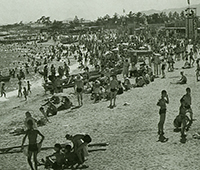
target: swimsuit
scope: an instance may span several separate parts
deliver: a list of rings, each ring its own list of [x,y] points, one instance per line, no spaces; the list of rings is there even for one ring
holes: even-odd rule
[[[79,93],[81,93],[83,89],[82,88],[78,88],[75,90]]]
[[[118,90],[115,88],[111,88],[110,91],[112,92],[116,92]]]
[[[160,116],[162,114],[166,114],[166,109],[160,109],[159,112]]]
[[[38,151],[38,149],[37,144],[29,144],[28,149],[30,151],[34,152]]]

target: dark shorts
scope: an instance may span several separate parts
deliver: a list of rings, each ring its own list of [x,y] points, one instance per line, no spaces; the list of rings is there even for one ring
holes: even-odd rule
[[[186,105],[185,108],[187,109],[191,109],[191,106],[190,105]]]
[[[112,92],[116,92],[118,90],[114,88],[111,88],[110,91]]]
[[[52,166],[52,167],[54,170],[58,170],[62,169],[62,165],[58,165],[57,161],[56,163],[55,161]]]
[[[84,90],[82,88],[78,88],[75,90],[79,93],[80,93]]]
[[[28,149],[28,151],[35,152],[39,151],[38,150],[37,144],[29,144]]]
[[[162,114],[166,114],[166,109],[160,109],[159,112],[160,116]]]

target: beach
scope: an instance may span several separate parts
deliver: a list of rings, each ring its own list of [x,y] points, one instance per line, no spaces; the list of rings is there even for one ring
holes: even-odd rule
[[[90,96],[86,94],[83,95],[83,105],[80,109],[61,111],[57,115],[50,118],[51,123],[48,123],[44,126],[38,128],[45,136],[43,146],[52,146],[56,143],[62,143],[66,142],[64,137],[66,133],[75,134],[83,132],[89,134],[92,138],[93,143],[105,142],[109,143],[105,151],[96,151],[89,154],[87,163],[90,170],[100,170],[104,169],[109,170],[133,169],[140,170],[148,169],[152,170],[165,169],[172,169],[176,170],[181,169],[196,169],[200,166],[198,149],[199,139],[193,139],[192,135],[198,131],[200,117],[198,113],[199,107],[199,93],[200,89],[199,82],[196,82],[195,73],[195,68],[187,69],[183,70],[188,78],[188,83],[184,85],[173,85],[169,83],[180,78],[180,68],[184,63],[180,61],[175,64],[176,71],[166,73],[166,79],[157,78],[154,82],[142,88],[134,88],[117,97],[116,108],[112,109],[108,109],[109,102],[101,101],[95,104],[90,100]],[[39,118],[43,115],[38,111],[40,106],[49,95],[44,95],[44,89],[40,86],[36,86],[33,91],[27,102],[16,97],[10,97],[8,102],[0,102],[1,110],[0,118],[1,128],[1,148],[12,146],[21,145],[22,136],[14,136],[8,133],[15,127],[22,127],[25,116],[25,112],[28,110],[32,112],[34,118]],[[186,87],[192,88],[192,106],[195,120],[187,135],[187,142],[184,144],[180,143],[180,133],[173,132],[174,127],[173,122],[174,118],[178,115],[179,105],[179,100],[185,92]],[[165,136],[169,138],[168,142],[164,143],[158,142],[157,125],[159,119],[158,108],[156,105],[157,101],[160,97],[160,93],[163,89],[167,90],[170,102],[167,109],[167,116],[165,126]],[[0,169],[4,170],[27,170],[28,166],[24,153],[14,153],[12,154],[1,154]],[[74,89],[65,89],[63,94],[68,95],[71,101],[76,105],[77,103],[76,96],[72,95]],[[38,160],[52,153],[53,150],[39,152]],[[126,101],[130,105],[123,106]],[[43,169],[42,165],[39,169]]]

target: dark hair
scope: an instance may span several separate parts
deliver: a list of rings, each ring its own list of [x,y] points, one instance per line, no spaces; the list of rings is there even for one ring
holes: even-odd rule
[[[86,134],[83,139],[84,142],[89,143],[92,141],[91,137],[87,134]]]
[[[162,90],[161,94],[163,95],[167,93],[167,91],[166,90]]]
[[[61,149],[62,148],[60,144],[58,143],[57,143],[53,146],[59,149]]]
[[[65,148],[68,152],[71,151],[72,148],[71,145],[66,145]]]
[[[72,136],[70,134],[66,134],[65,137],[65,138],[69,139],[68,138]]]
[[[191,92],[191,90],[188,86],[186,89],[186,92]]]

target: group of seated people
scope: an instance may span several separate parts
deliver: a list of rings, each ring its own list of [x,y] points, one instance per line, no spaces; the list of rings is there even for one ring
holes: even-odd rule
[[[117,95],[123,94],[124,91],[128,91],[129,90],[133,87],[143,87],[143,86],[148,84],[152,81],[154,81],[154,78],[153,73],[151,68],[144,63],[142,63],[139,69],[135,69],[134,73],[131,73],[131,76],[134,76],[136,81],[135,84],[131,84],[130,78],[128,77],[124,77],[124,81],[123,82],[119,80],[118,81],[119,85],[118,83]],[[102,72],[101,76],[92,82],[87,81],[85,84],[84,93],[89,94],[90,92],[91,96],[91,100],[94,100],[94,102],[97,102],[101,100],[102,99],[109,100],[110,98],[110,77],[106,74],[108,73],[103,74]]]
[[[58,111],[66,110],[72,107],[73,105],[73,104],[67,96],[62,96],[61,99],[57,96],[53,95],[50,99],[47,99],[47,102],[40,107],[39,109],[48,121],[48,118],[47,117],[56,115]],[[44,106],[47,106],[46,111],[44,107]],[[56,105],[57,105],[60,104],[57,108]]]
[[[134,83],[133,87],[144,87],[142,86],[147,85],[151,82],[154,81],[154,77],[155,78],[153,74],[152,68],[149,66],[145,64],[145,62],[141,64],[140,63],[140,68],[135,70],[134,73],[134,77],[136,78],[135,81],[135,85]]]
[[[69,134],[68,133],[65,137],[66,139],[71,141],[73,145],[67,144],[62,145],[58,143],[55,144],[54,147],[55,152],[52,154],[46,157],[46,160],[42,159],[42,162],[44,163],[46,170],[47,168],[51,168],[54,170],[61,170],[65,168],[86,168],[89,166],[83,164],[86,160],[86,156],[88,156],[87,145],[92,141],[91,137],[87,134],[78,134],[73,136]]]

